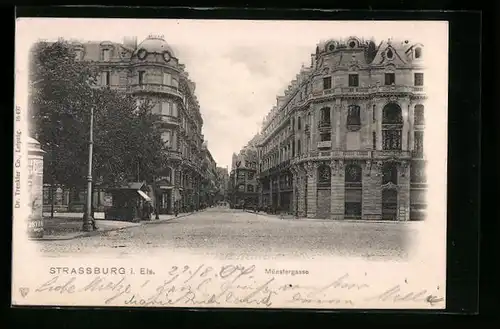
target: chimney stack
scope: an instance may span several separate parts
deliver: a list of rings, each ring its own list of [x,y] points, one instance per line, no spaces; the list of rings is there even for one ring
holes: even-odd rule
[[[130,36],[128,37],[124,37],[124,46],[133,50],[135,50],[137,47],[137,37],[134,37]]]

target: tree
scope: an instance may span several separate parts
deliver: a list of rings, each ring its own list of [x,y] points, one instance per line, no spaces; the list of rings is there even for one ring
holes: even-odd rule
[[[69,44],[63,41],[53,43],[38,43],[33,47],[30,74],[30,96],[31,134],[37,138],[46,152],[44,179],[46,183],[64,185],[68,187],[83,187],[86,181],[88,161],[88,147],[90,119],[90,109],[94,108],[94,135],[93,176],[102,178],[104,184],[113,185],[134,177],[139,180],[152,181],[153,177],[159,174],[165,163],[165,154],[160,132],[154,127],[159,118],[151,113],[151,104],[147,102],[138,107],[133,97],[127,94],[104,88],[96,88],[97,72],[94,64],[75,60],[76,55]]]

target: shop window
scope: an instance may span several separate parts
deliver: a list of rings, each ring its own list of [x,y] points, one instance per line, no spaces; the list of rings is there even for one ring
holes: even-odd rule
[[[326,165],[320,165],[318,169],[318,185],[323,186],[330,186],[331,180],[331,174],[330,167]]]

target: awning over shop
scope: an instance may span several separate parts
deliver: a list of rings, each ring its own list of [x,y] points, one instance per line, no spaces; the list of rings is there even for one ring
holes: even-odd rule
[[[147,201],[151,202],[152,201],[150,197],[144,192],[140,190],[137,190],[138,194],[142,197]]]

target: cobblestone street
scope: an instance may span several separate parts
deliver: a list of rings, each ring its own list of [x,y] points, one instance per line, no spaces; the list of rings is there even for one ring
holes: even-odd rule
[[[61,241],[42,241],[34,242],[43,255],[50,257],[67,256],[76,257],[97,254],[101,257],[108,256],[115,258],[146,253],[150,256],[172,253],[170,252],[204,255],[221,259],[249,259],[256,258],[277,259],[281,257],[297,257],[312,258],[319,256],[362,257],[375,260],[387,259],[396,260],[406,258],[411,250],[411,241],[417,238],[419,223],[310,220],[283,219],[273,216],[223,208],[211,208],[186,217],[173,219],[167,222],[155,223],[109,232],[100,235]]]

